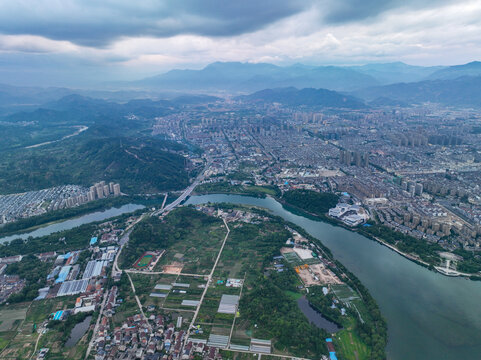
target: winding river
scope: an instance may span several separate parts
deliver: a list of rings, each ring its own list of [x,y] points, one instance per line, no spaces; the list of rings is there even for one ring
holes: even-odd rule
[[[117,208],[113,207],[106,210],[94,212],[71,219],[58,222],[42,227],[36,229],[30,232],[11,235],[0,238],[0,244],[9,241],[20,238],[25,240],[30,237],[41,237],[55,232],[72,229],[81,225],[93,222],[100,221],[127,213],[133,212],[144,207],[143,205],[133,204],[127,204]]]
[[[387,320],[389,340],[387,348],[388,360],[442,360],[481,359],[481,282],[475,282],[460,278],[451,278],[428,270],[410,261],[382,245],[365,237],[342,228],[294,214],[283,208],[281,204],[271,198],[262,199],[253,197],[213,194],[215,195],[192,196],[186,204],[197,204],[211,202],[227,202],[237,204],[255,205],[268,209],[274,214],[300,226],[330,248],[335,258],[340,261],[363,282],[378,303],[384,316]]]

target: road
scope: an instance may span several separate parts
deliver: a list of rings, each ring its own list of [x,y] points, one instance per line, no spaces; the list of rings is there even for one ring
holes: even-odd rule
[[[116,255],[113,265],[112,270],[112,276],[117,272],[122,272],[118,267],[118,259],[122,249],[124,245],[128,242],[130,234],[134,225],[140,221],[144,217],[141,216],[133,223],[128,227],[119,241],[120,248]],[[103,301],[102,302],[100,312],[93,333],[93,335],[90,341],[86,354],[85,359],[87,359],[90,353],[95,342],[96,336],[98,329],[99,324],[102,317],[104,308],[107,299],[108,293],[108,289],[104,293]]]
[[[168,193],[166,193],[160,210],[163,210],[168,197]]]
[[[35,148],[54,143],[59,142],[63,140],[67,139],[71,137],[76,136],[83,132],[87,130],[89,128],[86,126],[72,126],[78,129],[73,133],[65,136],[60,139],[56,140],[48,141],[46,142],[33,145],[31,145],[24,148],[28,149]]]
[[[136,274],[153,275],[167,274],[168,275],[175,275],[193,277],[207,277],[207,275],[205,274],[200,274],[180,273],[169,272],[159,271],[149,271],[135,270],[127,269],[122,271],[132,274]]]
[[[197,177],[193,183],[182,192],[182,193],[175,201],[160,209],[151,213],[151,216],[156,216],[170,211],[182,203],[192,192],[199,183],[203,180],[205,170],[209,167],[210,163],[209,161],[201,173]],[[124,246],[128,243],[130,234],[134,226],[144,218],[149,213],[145,213],[127,228],[119,242],[120,248],[115,257],[112,269],[112,274],[123,271],[118,266],[118,259]],[[105,291],[104,296],[99,315],[93,334],[86,353],[85,359],[87,359],[95,342],[97,330],[102,316],[108,293],[108,291]],[[134,295],[142,316],[146,319],[140,300],[135,293],[135,288],[129,274],[131,271],[127,273]],[[209,283],[219,259],[226,240],[230,231],[225,220],[224,222],[228,231],[223,243],[220,251],[210,275],[208,283]],[[167,194],[164,200],[164,205],[167,198]],[[202,297],[203,300],[205,293],[205,290]],[[196,313],[198,313],[198,309]]]
[[[35,347],[31,356],[28,357],[32,359],[36,357],[39,342],[42,335],[42,333],[40,332],[37,338],[35,345]],[[42,330],[43,332],[43,327]]]
[[[168,212],[173,209],[179,205],[191,194],[194,189],[199,183],[201,181],[200,179],[196,179],[189,187],[185,189],[183,193],[173,202],[162,208],[157,211],[153,212],[152,215],[155,216],[162,214],[160,213]]]
[[[227,348],[229,348],[231,342],[232,336],[234,330],[237,317],[237,308],[236,310],[236,314],[234,315],[234,319],[231,328],[227,345]],[[245,282],[246,277],[247,273],[245,273],[239,295],[239,299],[242,298],[242,293]]]
[[[136,294],[136,292],[134,284],[129,274],[127,272],[127,275],[129,279],[133,293],[134,295],[138,306],[143,318],[145,321],[148,327],[149,327],[150,333],[152,333],[152,328],[143,310],[142,305],[139,298]]]
[[[120,268],[118,266],[118,259],[123,248],[125,244],[129,241],[129,237],[132,231],[134,226],[143,219],[146,215],[146,214],[141,215],[136,221],[131,224],[125,229],[124,233],[119,241],[120,248],[119,249],[114,260],[112,271],[112,275],[116,275],[113,273],[117,272],[121,272]]]
[[[163,213],[169,212],[170,211],[182,203],[192,192],[199,184],[204,178],[204,174],[210,165],[210,161],[209,160],[206,166],[203,171],[199,174],[193,183],[183,191],[181,195],[173,202],[152,213],[152,216],[157,216]]]
[[[222,244],[215,262],[210,273],[207,278],[207,282],[205,287],[198,305],[195,312],[188,330],[186,333],[186,337],[185,337],[183,346],[184,346],[189,343],[188,342],[189,337],[190,333],[190,329],[194,326],[195,322],[207,291],[212,280],[212,277],[214,273],[224,248],[225,244],[230,233],[230,229],[225,219],[223,219],[225,225],[227,230],[227,233]]]
[[[100,322],[101,318],[102,318],[103,312],[105,305],[107,299],[108,291],[105,291],[98,318],[95,326],[93,331],[93,335],[90,342],[86,352],[85,358],[83,359],[88,359],[89,356],[93,346],[94,345]]]

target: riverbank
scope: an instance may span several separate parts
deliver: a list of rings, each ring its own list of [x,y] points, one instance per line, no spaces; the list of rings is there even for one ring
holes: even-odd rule
[[[261,198],[269,197],[284,205],[282,206],[288,207],[305,216],[328,223],[332,225],[341,227],[352,232],[358,233],[372,240],[377,242],[411,261],[432,271],[451,277],[456,276],[463,277],[475,281],[481,281],[481,276],[477,273],[468,273],[449,269],[449,271],[442,267],[439,262],[431,261],[426,261],[420,258],[419,254],[406,252],[391,244],[385,239],[379,236],[376,236],[370,233],[368,228],[356,227],[350,227],[337,219],[327,216],[327,213],[317,213],[311,212],[297,205],[287,201],[284,197],[278,196],[278,194],[267,194],[264,192],[259,192],[253,195],[253,194],[246,191],[242,192],[238,185],[236,191],[229,192],[228,189],[235,188],[231,185],[223,194],[239,195],[246,196],[255,196]],[[196,195],[220,193],[207,191],[197,192],[196,190]],[[418,242],[423,241],[423,245],[429,248],[432,244],[424,244],[424,240],[418,240],[413,238],[412,240]],[[433,257],[433,253],[438,250],[432,249],[429,257]]]
[[[226,182],[216,182],[214,183],[205,183],[197,186],[194,190],[193,194],[197,195],[218,194],[232,194],[237,195],[252,196],[262,198],[269,196],[278,197],[280,194],[280,190],[272,186],[239,185],[232,185]]]
[[[0,245],[2,244],[5,246],[0,246],[0,252],[4,251],[6,243],[14,243],[18,245],[31,242],[55,233],[58,233],[73,229],[88,224],[93,223],[120,216],[120,215],[129,214],[145,208],[143,205],[133,204],[128,203],[117,208],[115,207],[109,208],[103,211],[91,212],[75,218],[56,222],[50,225],[44,227],[40,227],[32,232],[24,232],[0,238]],[[10,254],[3,254],[6,256],[10,256]]]
[[[75,207],[49,212],[44,214],[14,221],[0,226],[0,238],[19,234],[27,233],[68,220],[73,220],[93,212],[103,211],[112,208],[118,208],[124,205],[133,203],[142,205],[148,207],[157,206],[161,205],[164,199],[164,193],[161,196],[148,198],[137,195],[133,196],[126,195],[97,200]],[[167,204],[173,201],[171,196],[166,203]]]
[[[134,200],[127,196],[122,196],[120,197],[115,197],[93,201],[79,206],[50,212],[40,215],[18,220],[4,225],[0,227],[0,237],[8,236],[27,232],[31,232],[40,228],[48,226],[57,223],[61,221],[74,219],[94,211],[102,211],[114,207],[118,207],[130,203]]]
[[[253,206],[266,209],[303,229],[330,249],[334,258],[338,260],[361,281],[378,304],[383,316],[387,320],[388,332],[387,358],[391,360],[418,359],[433,359],[456,360],[460,358],[473,359],[481,352],[481,309],[478,302],[481,297],[481,283],[474,281],[467,281],[463,278],[448,277],[420,266],[379,243],[356,232],[306,216],[288,210],[272,198],[260,198],[231,195],[216,195],[194,196],[190,197],[186,204],[227,203]]]
[[[318,220],[330,223],[335,226],[339,226],[345,229],[362,235],[379,243],[409,260],[432,271],[437,272],[445,276],[451,276],[449,277],[457,276],[464,277],[471,280],[477,281],[481,280],[481,275],[474,273],[466,273],[454,270],[446,271],[446,269],[431,262],[423,261],[418,255],[405,252],[399,249],[378,236],[374,236],[364,229],[360,227],[350,227],[338,220],[330,217],[324,214],[322,216],[307,211],[293,204],[287,202],[283,199],[273,198],[282,204],[295,208],[298,211]]]

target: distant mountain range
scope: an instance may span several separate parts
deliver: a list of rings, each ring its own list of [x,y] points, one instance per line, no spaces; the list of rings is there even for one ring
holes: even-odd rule
[[[224,63],[218,62],[209,65],[200,70],[173,70],[163,74],[134,82],[129,84],[136,86],[163,89],[200,91],[251,92],[269,88],[292,87],[303,88],[307,87],[324,88],[335,90],[351,90],[383,84],[367,73],[363,73],[349,68],[332,66],[311,67],[300,64],[284,67],[263,63],[254,64],[248,63],[230,62]]]
[[[366,65],[350,67],[351,69],[368,75],[376,79],[381,85],[404,82],[415,82],[424,80],[433,74],[444,69],[442,66],[426,67],[409,65],[401,62],[395,62],[391,63],[369,64]]]
[[[377,99],[381,98],[385,99],[384,104],[387,105],[390,100],[393,106],[396,101],[402,104],[419,104],[427,102],[444,104],[449,106],[472,107],[481,107],[481,76],[466,76],[453,79],[445,80],[428,80],[419,82],[407,83],[401,83],[384,86],[367,88],[355,92],[352,94],[366,100],[376,102]]]
[[[428,76],[428,80],[449,80],[456,79],[461,77],[470,76],[476,77],[481,75],[481,62],[475,61],[462,65],[457,65],[443,68],[436,71]]]
[[[299,64],[284,67],[265,63],[215,62],[199,70],[173,70],[163,74],[136,81],[111,84],[112,91],[80,90],[61,88],[18,87],[0,84],[0,115],[23,111],[31,111],[41,107],[58,110],[71,110],[75,108],[97,112],[134,113],[147,116],[155,112],[187,105],[218,101],[218,98],[202,94],[239,95],[258,93],[250,99],[269,101],[288,103],[286,92],[295,99],[294,103],[314,104],[319,106],[344,105],[358,107],[362,99],[372,106],[400,106],[414,103],[433,102],[456,106],[481,106],[479,95],[479,83],[481,76],[481,62],[476,61],[462,65],[425,67],[405,64],[401,62],[371,64],[360,66],[311,66]],[[340,103],[334,95],[320,90],[314,93],[312,89],[325,89],[338,92],[339,99],[344,99],[345,103]],[[292,88],[301,89],[308,98],[301,100],[298,94]],[[97,103],[92,98],[85,104],[77,95],[100,99]],[[108,102],[122,102],[117,104]]]
[[[295,87],[300,88],[322,88],[339,91],[352,91],[368,87],[384,85],[401,82],[415,82],[435,78],[438,73],[441,79],[445,71],[455,72],[460,70],[442,66],[426,67],[409,65],[401,62],[373,64],[358,66],[310,66],[299,64],[283,67],[265,63],[215,62],[199,70],[173,70],[163,74],[130,83],[124,83],[124,85],[159,89],[200,91],[251,92],[269,88]]]

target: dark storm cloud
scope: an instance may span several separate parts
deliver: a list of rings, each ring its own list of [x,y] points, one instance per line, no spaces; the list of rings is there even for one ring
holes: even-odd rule
[[[328,0],[319,2],[323,11],[323,20],[327,23],[331,24],[346,23],[365,20],[375,17],[389,10],[400,8],[419,9],[429,7],[441,6],[446,3],[451,2],[455,2],[455,0]]]
[[[14,35],[22,34],[37,35],[56,40],[67,40],[78,44],[97,47],[104,46],[120,37],[139,36],[168,37],[180,34],[194,34],[208,36],[233,36],[258,30],[272,23],[300,12],[310,5],[310,1],[294,0],[285,1],[273,0],[240,0],[235,1],[225,0],[139,0],[135,1],[129,0],[67,0],[59,1],[39,0],[33,1],[20,0],[0,2],[0,33]]]

